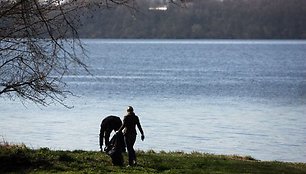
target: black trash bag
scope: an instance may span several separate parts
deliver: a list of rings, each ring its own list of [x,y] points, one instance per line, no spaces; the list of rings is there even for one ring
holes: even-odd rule
[[[122,133],[123,132],[118,132],[112,137],[108,145],[108,146],[105,147],[104,150],[107,154],[108,155],[111,157],[113,165],[120,166],[122,166],[124,163],[123,157],[122,153],[125,152],[125,146],[124,137]]]

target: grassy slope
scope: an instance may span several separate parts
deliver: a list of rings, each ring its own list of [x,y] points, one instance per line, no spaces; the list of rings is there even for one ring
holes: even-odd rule
[[[178,152],[160,153],[156,153],[152,151],[145,152],[137,151],[138,163],[138,167],[123,167],[113,166],[109,157],[103,153],[94,151],[52,151],[47,148],[44,148],[36,150],[29,149],[24,146],[8,146],[0,145],[0,173],[69,173],[266,173],[273,174],[288,173],[292,174],[297,173],[306,173],[306,163],[263,162],[255,160],[250,157],[229,156],[195,153],[189,154]],[[127,162],[127,157],[125,153],[124,157]]]

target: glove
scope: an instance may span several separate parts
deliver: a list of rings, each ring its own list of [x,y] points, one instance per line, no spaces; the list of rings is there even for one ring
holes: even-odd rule
[[[141,140],[144,141],[145,137],[144,135],[141,135]]]

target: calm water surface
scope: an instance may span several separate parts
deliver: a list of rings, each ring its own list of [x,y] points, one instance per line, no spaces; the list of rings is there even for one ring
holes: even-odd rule
[[[11,101],[0,97],[0,136],[7,141],[18,143],[22,142],[33,148],[46,147],[53,149],[68,149],[99,150],[98,139],[100,121],[107,115],[117,115],[123,117],[125,110],[128,105],[134,106],[136,114],[140,117],[147,139],[142,143],[139,137],[134,148],[145,150],[185,151],[189,152],[196,151],[219,154],[227,154],[250,155],[261,160],[273,160],[306,162],[306,41],[260,41],[204,40],[84,40],[90,58],[86,61],[93,76],[84,73],[64,78],[69,87],[77,96],[72,96],[67,99],[66,104],[75,106],[70,110],[58,105],[52,106],[46,108],[27,103],[23,105],[18,101]]]

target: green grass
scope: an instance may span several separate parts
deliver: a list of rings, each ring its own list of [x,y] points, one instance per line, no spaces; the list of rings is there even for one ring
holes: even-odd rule
[[[291,174],[306,173],[306,163],[289,163],[273,161],[268,162],[256,160],[249,156],[245,157],[207,154],[199,153],[167,152],[161,152],[157,153],[153,151],[149,151],[145,152],[141,151],[137,151],[138,163],[137,167],[120,167],[112,165],[110,157],[104,153],[95,151],[83,151],[79,150],[73,151],[57,151],[46,148],[42,148],[36,150],[28,148],[24,145],[18,145],[0,144],[0,173],[63,173],[67,174],[72,173],[154,173],[184,173],[188,174],[193,173],[216,173],[220,174],[225,173],[265,173],[274,174],[289,173]],[[125,163],[127,163],[127,155],[124,153]]]

